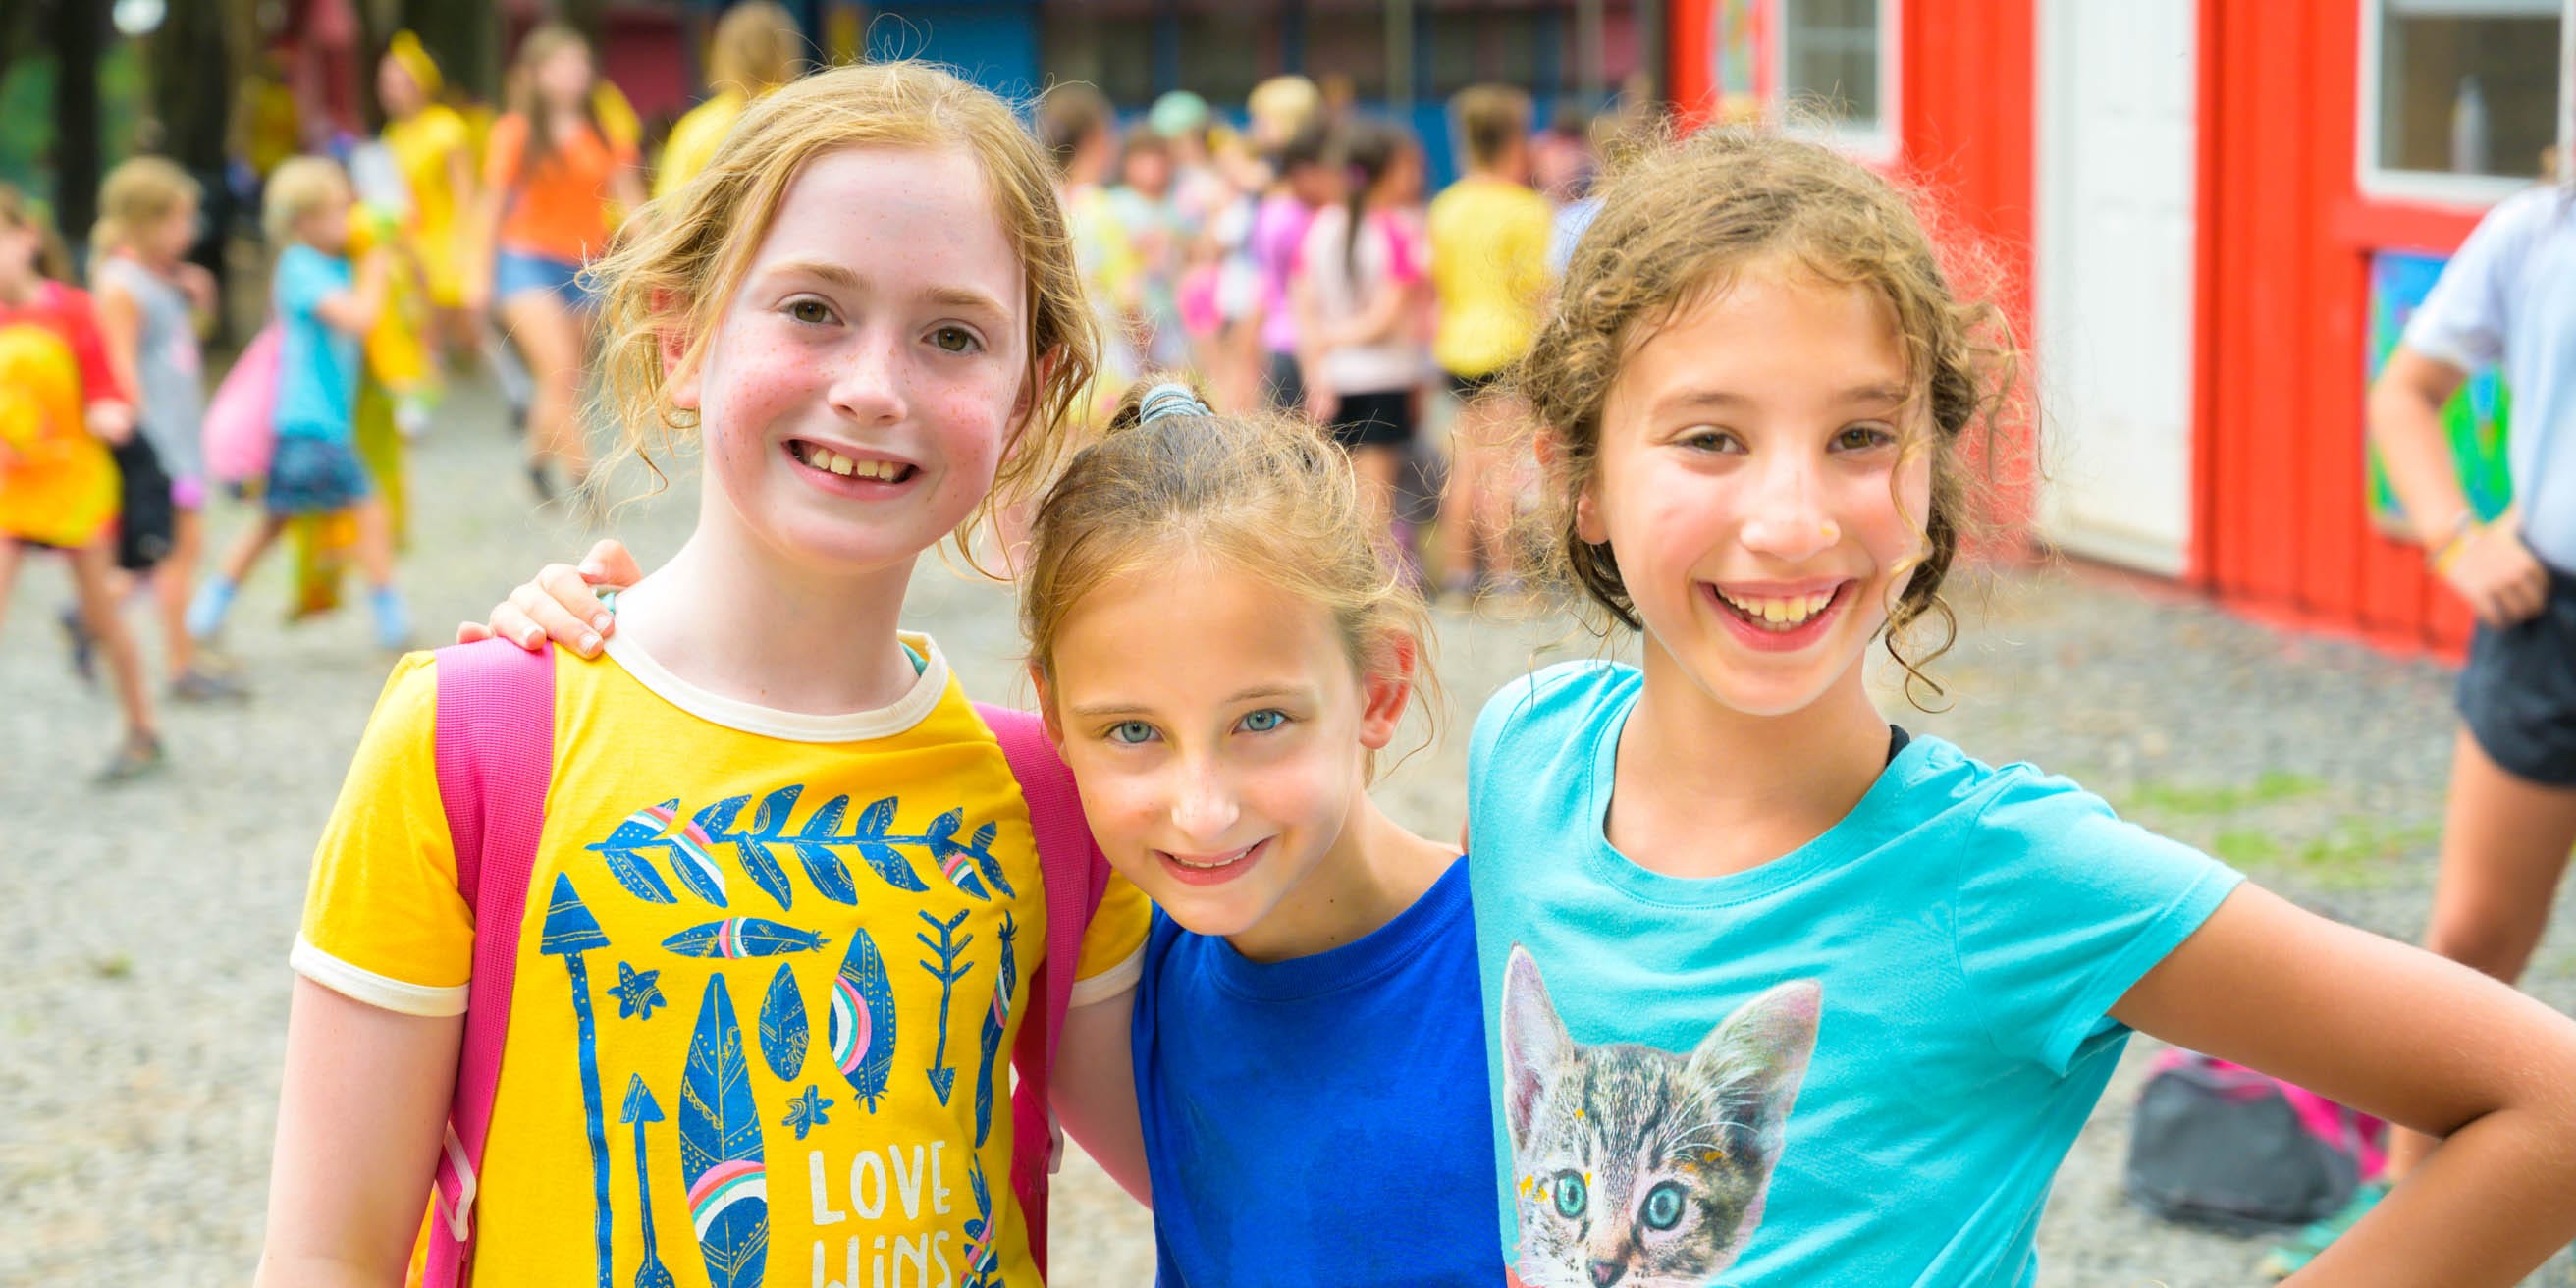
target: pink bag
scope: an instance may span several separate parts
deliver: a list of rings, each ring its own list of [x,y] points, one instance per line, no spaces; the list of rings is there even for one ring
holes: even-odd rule
[[[213,395],[201,424],[208,475],[216,481],[234,485],[263,477],[269,470],[275,443],[274,415],[278,389],[282,341],[280,328],[273,323],[263,328],[243,351]]]

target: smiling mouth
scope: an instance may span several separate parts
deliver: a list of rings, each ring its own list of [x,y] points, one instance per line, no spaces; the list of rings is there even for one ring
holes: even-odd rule
[[[1160,852],[1164,858],[1178,866],[1196,871],[1212,872],[1220,871],[1239,863],[1261,847],[1262,841],[1219,855],[1203,857],[1192,857],[1166,852]]]
[[[1832,607],[1853,583],[1844,582],[1830,591],[1793,596],[1766,596],[1740,595],[1712,585],[1716,597],[1744,621],[1759,629],[1786,634],[1805,625]]]
[[[828,447],[805,440],[789,440],[786,450],[797,462],[811,469],[844,477],[900,484],[918,472],[916,467],[892,461],[855,458],[839,453]]]

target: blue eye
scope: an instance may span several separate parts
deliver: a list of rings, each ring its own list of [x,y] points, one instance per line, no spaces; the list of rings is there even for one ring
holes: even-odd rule
[[[1648,1227],[1658,1231],[1671,1229],[1679,1222],[1683,1209],[1683,1195],[1680,1185],[1668,1181],[1657,1185],[1649,1192],[1643,1207],[1643,1220]]]
[[[1108,736],[1111,741],[1129,745],[1139,744],[1151,740],[1155,732],[1152,726],[1142,721],[1123,721],[1109,729]]]
[[[1284,713],[1275,709],[1263,709],[1249,713],[1239,722],[1242,729],[1254,733],[1263,733],[1271,731],[1285,723],[1287,718]]]
[[[1588,1206],[1588,1193],[1584,1178],[1577,1172],[1568,1170],[1558,1174],[1552,1189],[1554,1206],[1560,1216],[1569,1219],[1581,1218]]]

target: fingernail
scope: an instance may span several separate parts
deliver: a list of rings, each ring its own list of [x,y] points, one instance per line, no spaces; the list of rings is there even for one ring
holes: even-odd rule
[[[612,624],[614,619],[610,613],[602,612],[594,617],[591,621],[592,628],[604,633]]]
[[[532,629],[524,635],[522,640],[523,646],[529,649],[535,649],[541,643],[542,637],[541,632]]]
[[[596,577],[602,574],[599,566],[592,563],[586,562],[578,566],[578,572],[586,578]]]
[[[600,644],[600,636],[595,633],[586,633],[581,639],[577,647],[578,651],[586,655],[596,650]]]

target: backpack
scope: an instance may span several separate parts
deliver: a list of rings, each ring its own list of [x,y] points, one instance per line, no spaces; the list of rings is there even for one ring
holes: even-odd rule
[[[202,419],[201,434],[209,477],[220,483],[240,484],[263,477],[268,471],[275,447],[274,417],[280,376],[282,329],[274,322],[262,328],[243,350],[210,399]]]
[[[2303,1088],[2200,1053],[2175,1049],[2158,1057],[2136,1107],[2126,1174],[2131,1199],[2162,1219],[2247,1233],[2320,1221],[2345,1206],[2360,1182],[2377,1174],[2383,1164],[2384,1122]]]
[[[554,758],[554,663],[551,646],[535,653],[497,639],[436,651],[435,755],[440,795],[454,844],[459,886],[470,910],[525,908]],[[1028,805],[1037,842],[1048,916],[1045,957],[1031,977],[1029,992],[1042,1009],[1022,1026],[1014,1051],[1012,1187],[1026,1219],[1032,1260],[1045,1276],[1048,1178],[1060,1162],[1061,1136],[1047,1103],[1049,1074],[1069,1005],[1083,934],[1104,893],[1109,871],[1089,832],[1073,781],[1033,713],[977,703],[977,713],[995,734]],[[519,916],[478,917],[465,1025],[443,1150],[434,1178],[424,1288],[461,1288],[469,1281],[473,1235],[471,1210],[497,1082],[519,944]]]

